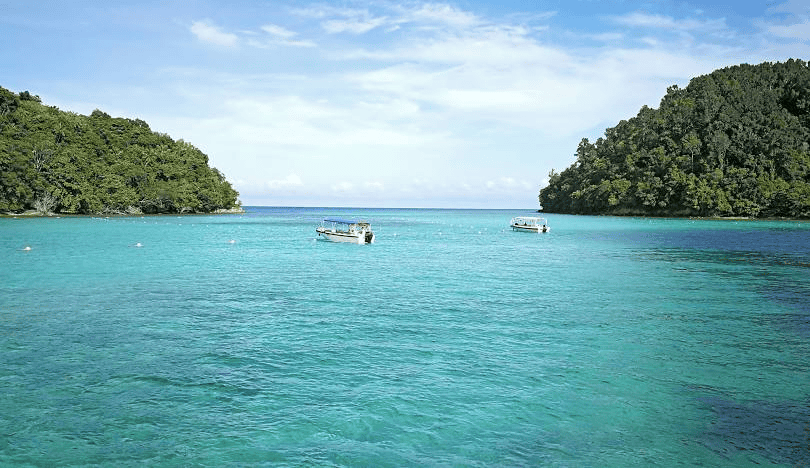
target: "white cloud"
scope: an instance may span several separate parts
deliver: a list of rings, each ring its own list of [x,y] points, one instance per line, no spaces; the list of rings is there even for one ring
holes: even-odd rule
[[[331,34],[341,33],[346,32],[354,34],[363,34],[382,25],[386,24],[386,18],[355,19],[344,19],[330,20],[322,22],[322,26],[325,31]]]
[[[296,174],[289,174],[286,178],[278,180],[272,180],[267,183],[267,187],[271,190],[281,190],[299,187],[302,187],[303,185],[302,179]]]
[[[309,48],[316,47],[316,43],[310,40],[294,40],[298,33],[278,25],[272,24],[265,24],[259,29],[271,37],[259,37],[256,33],[248,32],[244,34],[252,36],[247,40],[247,44],[253,47],[264,49],[272,48],[278,46],[301,47]]]
[[[785,13],[793,15],[807,15],[810,11],[810,3],[806,0],[789,0],[782,3],[772,2],[766,11],[769,13]]]
[[[606,33],[590,35],[591,38],[597,41],[604,42],[613,42],[622,40],[626,38],[625,34],[613,32],[608,32],[610,33]]]
[[[386,32],[392,32],[401,28],[405,24],[411,24],[420,27],[429,26],[433,27],[440,26],[456,29],[466,29],[484,24],[480,18],[473,14],[456,8],[448,4],[434,3],[426,3],[414,8],[403,6],[395,7],[393,11],[396,17],[375,15],[366,9],[341,8],[324,5],[309,8],[295,9],[294,13],[302,16],[320,19],[322,28],[328,33],[333,34],[346,32],[359,35],[386,25]]]
[[[207,21],[196,21],[191,24],[190,30],[200,41],[224,47],[235,47],[238,43],[238,38],[235,34],[223,32],[220,28],[211,24]]]
[[[246,96],[235,98],[223,98],[223,113],[231,120],[227,125],[241,142],[271,145],[297,145],[314,148],[352,147],[358,145],[370,145],[383,147],[419,145],[439,137],[434,131],[424,130],[418,125],[397,123],[396,118],[413,119],[418,112],[418,106],[403,100],[382,100],[371,103],[361,101],[350,103],[332,103],[309,99],[299,96]]]
[[[637,12],[623,16],[617,17],[616,16],[615,21],[620,24],[627,26],[640,27],[654,28],[675,29],[676,23],[674,19],[670,17],[659,15],[655,15]]]
[[[297,35],[297,33],[289,30],[281,26],[276,25],[272,24],[268,24],[261,27],[261,31],[262,30],[273,36],[278,37],[284,39],[288,39],[293,37]]]
[[[810,40],[810,21],[805,21],[805,22],[788,25],[778,25],[772,24],[766,26],[766,31],[770,34],[782,38],[797,39],[805,41]]]
[[[684,19],[680,20],[667,16],[640,12],[636,12],[621,16],[615,17],[613,21],[626,26],[644,28],[665,29],[679,31],[717,31],[726,29],[726,23],[724,18],[709,20]]]
[[[309,7],[292,9],[290,13],[303,17],[321,19],[334,16],[347,17],[361,16],[368,13],[367,10],[335,7],[324,4],[320,4]]]
[[[495,180],[489,180],[485,183],[485,187],[489,190],[507,191],[516,190],[524,190],[531,189],[532,185],[528,182],[524,180],[518,180],[511,177],[501,177]]]
[[[246,36],[245,43],[250,46],[261,49],[272,48],[278,46],[303,47],[310,48],[318,45],[310,40],[293,40],[299,34],[278,25],[269,24],[259,27],[265,34],[264,38],[255,31],[247,30],[240,31],[241,36]],[[224,47],[234,47],[238,45],[241,38],[235,34],[225,32],[220,28],[207,21],[195,21],[189,29],[200,41]]]
[[[806,56],[807,44],[810,40],[810,3],[806,0],[791,0],[781,3],[773,3],[766,11],[768,17],[755,21],[756,25],[767,35],[778,39],[780,43],[794,46],[788,52],[790,56],[796,58]],[[804,52],[799,48],[800,44],[804,46]],[[801,41],[798,43],[794,40]]]
[[[428,3],[413,11],[409,15],[412,20],[418,22],[428,22],[439,23],[457,28],[469,28],[483,23],[477,16],[471,13],[460,10],[447,4],[432,4]]]
[[[568,54],[560,49],[542,44],[528,36],[529,31],[522,27],[502,26],[488,26],[460,33],[448,34],[443,33],[436,36],[417,37],[392,48],[376,48],[372,50],[356,50],[338,58],[347,59],[370,59],[405,62],[407,63],[422,62],[445,65],[456,64],[484,64],[502,67],[532,63],[541,63],[550,67],[560,67],[569,62]]]
[[[342,8],[325,5],[313,6],[315,7],[295,9],[291,11],[295,14],[305,17],[319,19],[321,20],[321,26],[328,34],[336,34],[345,32],[357,35],[363,34],[381,26],[393,24],[384,16],[376,16],[372,14],[366,9],[362,9]]]
[[[331,186],[332,191],[337,192],[349,192],[353,191],[355,185],[350,182],[343,181],[343,182],[338,183]]]
[[[313,45],[282,21],[255,27],[258,33],[240,32],[246,44],[271,50],[255,52],[260,59],[288,63],[287,76],[224,76],[197,94],[218,105],[208,118],[185,124],[200,134],[191,141],[209,142],[227,157],[237,179],[277,191],[304,194],[303,185],[323,187],[337,200],[348,200],[359,192],[374,192],[376,201],[395,196],[415,199],[476,200],[480,203],[526,199],[531,206],[551,167],[561,171],[572,162],[579,138],[597,138],[605,128],[634,115],[642,105],[657,106],[668,86],[727,65],[752,60],[733,47],[719,44],[735,35],[724,20],[702,16],[680,18],[640,11],[612,17],[583,35],[551,25],[540,28],[518,15],[494,20],[440,2],[365,10],[321,6],[295,11],[299,31],[327,32],[317,36],[320,47],[304,58],[275,46]],[[803,33],[801,24],[770,26],[771,35],[794,38]],[[248,182],[257,176],[245,171],[244,167],[261,167],[264,174],[276,174],[274,180],[257,184]],[[554,38],[571,38],[577,47],[554,42]],[[360,36],[374,30],[379,32],[371,43]],[[327,34],[347,34],[337,40]],[[240,147],[241,155],[228,148]],[[548,21],[550,13],[536,21]]]
[[[277,46],[285,46],[294,47],[311,48],[318,47],[315,42],[307,40],[294,40],[274,38],[270,38],[269,40],[257,39],[250,38],[246,42],[247,44],[258,49],[266,49],[273,48]]]

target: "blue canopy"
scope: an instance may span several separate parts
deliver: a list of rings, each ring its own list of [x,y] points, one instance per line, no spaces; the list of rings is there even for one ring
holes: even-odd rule
[[[324,222],[330,222],[344,224],[356,224],[364,222],[359,220],[353,219],[348,219],[332,218],[331,218],[324,219]]]

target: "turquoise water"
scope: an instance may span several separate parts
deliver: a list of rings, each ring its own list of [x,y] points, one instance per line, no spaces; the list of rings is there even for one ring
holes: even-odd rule
[[[810,462],[810,222],[746,221],[547,216],[553,231],[542,235],[507,231],[509,218],[531,212],[487,210],[382,210],[251,208],[243,215],[159,217],[0,219],[0,465],[5,466],[644,466],[807,466]],[[316,241],[314,227],[325,216],[360,216],[372,222],[378,242],[365,246]]]

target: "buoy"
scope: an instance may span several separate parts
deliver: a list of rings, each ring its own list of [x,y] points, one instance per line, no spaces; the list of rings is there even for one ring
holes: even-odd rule
[[[139,242],[135,244],[135,247],[142,247],[143,245]]]
[[[233,239],[232,239],[230,240],[229,241],[230,244],[234,244],[237,242]]]

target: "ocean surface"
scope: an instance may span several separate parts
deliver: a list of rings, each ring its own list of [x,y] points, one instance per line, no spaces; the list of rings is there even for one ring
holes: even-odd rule
[[[342,209],[248,207],[246,214],[209,216],[0,218],[0,466],[134,466],[445,467],[810,466],[810,222],[626,218],[548,215],[550,234],[511,232],[509,218],[533,212],[512,210]],[[317,241],[314,228],[326,216],[361,217],[371,222],[378,239],[370,246]]]

